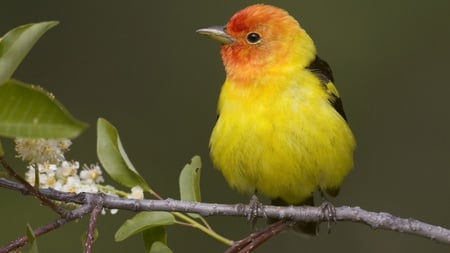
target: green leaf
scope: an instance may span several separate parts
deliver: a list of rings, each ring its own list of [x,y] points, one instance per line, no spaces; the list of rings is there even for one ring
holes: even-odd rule
[[[50,94],[41,88],[10,79],[5,84],[0,86],[0,135],[11,137],[44,138],[54,139],[65,138],[73,138],[79,135],[87,125],[77,120]]]
[[[139,213],[130,219],[127,220],[117,231],[115,235],[115,241],[121,241],[135,234],[148,229],[160,226],[174,224],[175,220],[174,216],[169,212],[157,211],[150,212],[143,212]]]
[[[180,174],[179,178],[180,196],[181,200],[188,201],[199,202],[201,201],[200,182],[201,158],[198,156],[194,156],[191,160],[191,164],[186,164]],[[193,218],[201,218],[200,214],[192,213],[187,214]]]
[[[17,27],[10,31],[1,38],[0,39],[0,84],[2,84],[12,77],[12,75],[23,59],[43,34],[50,29],[59,23],[56,21],[46,21],[48,22],[43,22],[24,25]]]
[[[109,175],[117,182],[128,187],[133,187],[137,185],[141,186],[145,190],[152,191],[146,182],[140,175],[134,167],[128,157],[121,143],[117,130],[113,125],[103,118],[99,118],[97,122],[97,155],[101,164]]]
[[[172,250],[165,244],[161,242],[155,242],[152,246],[149,252],[152,253],[172,253]]]
[[[160,242],[164,244],[168,243],[167,242],[167,237],[166,232],[164,226],[156,226],[158,227],[153,227],[149,229],[145,230],[144,230],[142,234],[145,246],[146,251],[150,251],[152,246],[155,242]]]
[[[191,164],[186,164],[180,174],[179,178],[180,196],[181,200],[188,201],[201,202],[200,182],[201,159],[199,156],[194,156],[191,160]]]
[[[39,252],[37,244],[37,241],[35,236],[33,230],[29,224],[27,224],[26,229],[26,233],[30,247],[28,252],[31,253],[37,253]]]

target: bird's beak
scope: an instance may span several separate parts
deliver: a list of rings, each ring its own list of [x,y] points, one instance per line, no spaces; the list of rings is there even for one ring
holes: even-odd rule
[[[225,32],[225,26],[211,26],[213,27],[201,28],[195,31],[197,32],[197,33],[211,37],[213,39],[218,41],[223,44],[230,44],[234,42],[235,40],[232,36]]]

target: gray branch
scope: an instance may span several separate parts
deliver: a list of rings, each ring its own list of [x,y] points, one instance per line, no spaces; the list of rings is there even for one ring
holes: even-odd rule
[[[100,194],[82,193],[78,194],[62,192],[51,189],[41,189],[41,194],[52,200],[62,201],[68,203],[87,204],[89,200],[93,203],[102,203],[103,208],[126,210],[134,212],[145,211],[173,211],[180,212],[197,213],[203,216],[234,216],[247,217],[252,211],[249,205],[237,204],[232,205],[181,201],[172,199],[160,200],[139,200],[122,198]],[[375,229],[384,229],[421,236],[443,243],[450,244],[450,230],[442,227],[429,224],[410,218],[400,218],[384,212],[371,212],[358,207],[341,206],[335,208],[335,221],[351,221],[366,224]],[[257,213],[257,217],[284,219],[299,221],[311,221],[322,222],[331,220],[329,214],[325,212],[323,207],[297,206],[284,207],[267,205],[263,207],[263,212]],[[28,189],[22,185],[0,177],[0,187],[6,188],[20,192],[24,194],[29,194]]]

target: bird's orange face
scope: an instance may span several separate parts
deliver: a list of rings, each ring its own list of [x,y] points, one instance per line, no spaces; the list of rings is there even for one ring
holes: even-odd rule
[[[306,32],[302,29],[297,21],[284,10],[270,5],[256,4],[243,9],[232,16],[224,28],[216,26],[196,30],[198,33],[206,35],[222,43],[222,57],[227,74],[227,79],[235,83],[244,85],[250,83],[254,84],[258,81],[268,81],[260,78],[272,74],[283,76],[289,73],[293,73],[305,67],[314,59],[316,50],[313,42]]]
[[[284,10],[268,5],[263,5],[259,4],[250,6],[236,13],[231,18],[224,29],[224,32],[233,38],[233,42],[222,45],[222,57],[228,74],[232,76],[238,71],[246,73],[246,76],[252,76],[247,71],[251,69],[260,71],[274,63],[279,66],[283,63],[283,59],[289,59],[288,55],[292,47],[288,46],[302,30],[297,21],[293,18]]]

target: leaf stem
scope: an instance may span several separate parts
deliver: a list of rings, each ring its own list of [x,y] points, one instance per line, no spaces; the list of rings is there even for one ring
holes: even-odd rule
[[[186,222],[188,224],[184,224],[180,222],[178,222],[178,224],[192,227],[198,229],[203,232],[217,240],[227,245],[231,246],[234,242],[231,240],[221,235],[214,231],[204,218],[204,217],[199,216],[203,224],[201,224],[195,220],[189,217],[189,216],[179,212],[171,212],[173,215]],[[148,192],[159,200],[163,200],[163,196],[162,198],[158,193],[152,190]]]
[[[234,242],[231,240],[219,234],[213,230],[208,226],[203,225],[194,220],[195,219],[190,218],[186,215],[179,212],[171,212],[173,215],[184,221],[188,223],[193,227],[196,228],[212,237],[217,240],[227,245],[231,246]]]
[[[117,194],[118,196],[127,197],[129,193],[107,186],[99,184],[96,184],[96,185],[98,188],[99,189],[106,193],[111,192]]]

